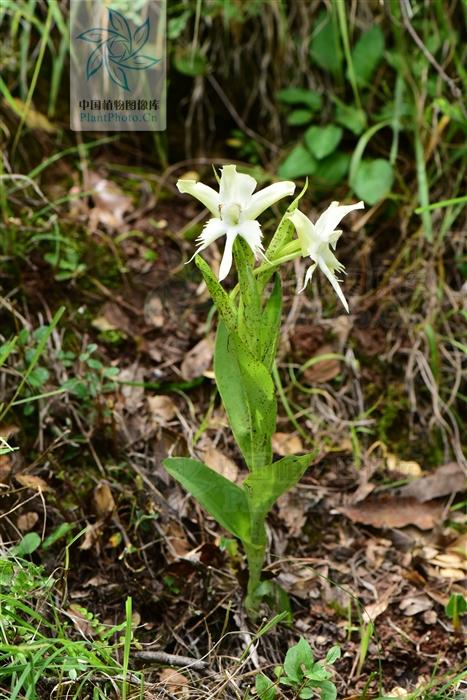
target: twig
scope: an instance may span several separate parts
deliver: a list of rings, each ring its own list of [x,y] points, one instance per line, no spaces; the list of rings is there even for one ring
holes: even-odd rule
[[[205,661],[194,659],[190,657],[171,654],[161,651],[148,651],[140,651],[135,653],[134,656],[138,659],[146,661],[154,661],[154,662],[166,665],[180,667],[186,667],[198,671],[203,671],[209,669],[209,664]]]

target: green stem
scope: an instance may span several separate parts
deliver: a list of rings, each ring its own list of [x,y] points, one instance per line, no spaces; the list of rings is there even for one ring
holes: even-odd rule
[[[248,615],[253,619],[257,616],[260,602],[260,598],[257,594],[257,590],[261,581],[261,574],[265,556],[266,547],[265,514],[262,512],[255,512],[250,503],[251,522],[250,537],[250,542],[245,542],[244,547],[246,554],[248,563],[249,575],[245,605]]]

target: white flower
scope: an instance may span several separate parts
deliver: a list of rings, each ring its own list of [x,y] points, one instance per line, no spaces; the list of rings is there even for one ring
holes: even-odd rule
[[[335,230],[343,217],[353,210],[364,208],[364,204],[361,200],[357,204],[341,206],[336,202],[332,202],[329,207],[325,210],[314,224],[298,209],[288,215],[296,229],[303,256],[308,256],[315,262],[307,270],[302,291],[311,279],[314,271],[318,266],[328,279],[347,312],[349,312],[349,307],[336,277],[336,273],[343,272],[345,268],[337,259],[331,249],[335,250],[337,242],[342,233],[342,230]]]
[[[213,188],[192,180],[178,180],[177,187],[181,193],[187,193],[195,197],[215,216],[207,222],[201,234],[197,239],[199,244],[195,256],[222,235],[226,235],[226,242],[219,272],[219,280],[222,281],[229,273],[232,263],[232,251],[235,238],[239,235],[244,238],[257,258],[263,253],[261,226],[256,219],[263,211],[284,197],[293,194],[295,186],[291,181],[275,183],[254,194],[257,183],[255,179],[249,175],[237,173],[235,165],[226,165],[222,169],[218,194]]]

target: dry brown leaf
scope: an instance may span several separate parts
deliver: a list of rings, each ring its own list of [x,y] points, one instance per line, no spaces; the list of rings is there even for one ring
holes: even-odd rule
[[[437,468],[434,472],[427,476],[415,480],[398,490],[398,495],[404,497],[411,497],[417,499],[417,501],[424,502],[437,498],[465,490],[467,487],[467,482],[465,474],[460,465],[454,462],[450,462]]]
[[[101,309],[97,317],[93,319],[92,324],[96,329],[102,332],[114,330],[118,330],[127,333],[131,331],[129,318],[117,303],[113,302],[107,302]]]
[[[190,695],[188,685],[188,679],[181,673],[170,668],[165,668],[160,672],[159,679],[160,683],[163,683],[167,690],[179,697],[184,698],[189,698]]]
[[[183,379],[188,381],[201,376],[211,368],[214,348],[214,339],[212,335],[209,335],[194,346],[186,355],[181,366],[181,372]]]
[[[341,364],[339,360],[334,358],[327,358],[316,362],[316,363],[304,370],[303,376],[308,384],[325,383],[336,377],[341,372]],[[323,355],[335,354],[335,350],[332,346],[327,344],[320,347],[319,349],[313,357],[314,360]]]
[[[147,325],[157,328],[162,328],[165,324],[165,316],[162,302],[158,293],[150,293],[147,297],[144,304],[144,317]]]
[[[150,414],[154,424],[157,426],[161,425],[161,426],[165,425],[175,417],[176,413],[176,407],[171,397],[166,395],[157,395],[153,396],[148,396],[147,401]]]
[[[9,455],[0,455],[0,484],[3,484],[7,482],[11,473],[12,467],[12,463],[11,459]]]
[[[404,615],[408,616],[412,616],[428,610],[432,609],[433,603],[428,596],[422,593],[417,595],[407,596],[400,602],[399,607],[403,612]]]
[[[304,451],[303,443],[298,435],[287,433],[277,432],[272,435],[272,445],[274,453],[281,456],[285,456],[298,454]]]
[[[386,453],[386,466],[389,471],[396,471],[402,474],[407,475],[413,477],[421,477],[422,473],[422,468],[417,462],[413,461],[407,461],[399,459],[396,455],[391,453]]]
[[[181,525],[176,522],[171,522],[165,534],[170,546],[177,558],[184,557],[187,553],[191,551],[191,546],[187,539],[185,531]],[[169,555],[168,559],[174,558]]]
[[[93,493],[94,509],[99,518],[105,518],[114,512],[116,506],[109,484],[105,480],[101,480],[94,489]]]
[[[102,177],[98,173],[90,172],[86,181],[85,188],[92,192],[92,198],[95,206],[90,212],[90,226],[92,230],[96,230],[99,223],[103,224],[112,228],[119,228],[124,222],[124,214],[132,209],[132,199],[125,194],[119,186],[115,183]]]
[[[15,477],[16,481],[26,488],[30,488],[40,492],[50,491],[51,489],[45,481],[45,480],[40,477],[34,475],[28,474],[16,474]]]
[[[413,498],[401,498],[393,496],[383,496],[379,497],[372,497],[355,505],[348,505],[338,510],[355,522],[379,528],[397,528],[414,525],[423,530],[428,530],[441,521],[444,509],[443,505],[435,501],[429,501],[422,503]]]
[[[121,389],[121,393],[123,397],[126,410],[131,414],[135,413],[142,406],[144,399],[144,386],[138,386],[144,383],[144,368],[133,365],[124,369],[119,372],[118,379],[122,384]]]
[[[299,536],[301,533],[306,520],[306,516],[305,511],[308,504],[299,495],[297,492],[292,491],[288,491],[279,498],[277,502],[279,518],[284,521],[287,526],[288,532],[290,536],[295,537]]]
[[[27,532],[33,529],[39,519],[39,515],[35,512],[31,511],[32,512],[27,512],[22,514],[18,517],[17,524],[18,529],[22,532]]]
[[[86,527],[83,540],[80,545],[78,549],[84,550],[88,550],[92,548],[100,538],[102,526],[102,522],[100,521],[93,524],[87,524]]]
[[[235,482],[238,476],[238,467],[232,460],[215,447],[210,445],[202,450],[202,457],[207,466],[231,481]]]
[[[77,604],[71,604],[66,612],[71,619],[73,623],[76,628],[82,635],[87,637],[92,636],[95,630],[91,622],[87,618],[84,612],[82,607]]]

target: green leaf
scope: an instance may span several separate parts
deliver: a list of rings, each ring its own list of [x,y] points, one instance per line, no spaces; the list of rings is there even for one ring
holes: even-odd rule
[[[30,532],[23,536],[23,537],[19,543],[11,549],[12,553],[16,556],[21,557],[32,553],[37,550],[41,543],[41,539],[38,533],[34,532]]]
[[[306,105],[311,110],[316,111],[320,109],[322,105],[322,95],[313,90],[303,88],[291,87],[290,88],[286,88],[278,92],[276,96],[279,101],[285,104],[294,105]]]
[[[265,305],[259,326],[259,359],[264,364],[268,371],[271,371],[275,357],[279,338],[282,304],[282,292],[280,276],[276,273],[273,289]]]
[[[275,429],[277,408],[273,381],[265,366],[255,358],[241,342],[236,333],[230,333],[223,322],[219,322],[216,339],[214,362],[214,368],[217,386],[228,415],[233,434],[248,466],[252,470],[269,463],[272,458],[271,437]]]
[[[467,600],[462,594],[458,593],[453,593],[450,597],[448,602],[445,607],[445,611],[447,616],[451,618],[456,616],[463,615],[467,610]]]
[[[336,686],[332,682],[328,680],[318,681],[314,683],[314,686],[320,688],[321,690],[320,696],[321,700],[336,700],[337,696],[337,691]]]
[[[312,668],[314,661],[312,650],[308,642],[302,637],[297,644],[289,649],[286,655],[284,663],[284,670],[290,680],[297,682],[300,682],[303,678],[304,674],[303,669],[308,670]]]
[[[313,117],[313,111],[305,109],[296,109],[291,112],[287,117],[287,123],[292,126],[300,126],[309,123]]]
[[[352,51],[352,59],[357,85],[363,85],[369,83],[372,76],[383,56],[385,45],[384,35],[380,27],[376,25],[363,33],[355,45]],[[349,76],[347,71],[347,78]]]
[[[174,66],[182,74],[192,77],[196,77],[204,74],[208,71],[208,66],[206,58],[201,52],[197,51],[193,54],[191,48],[186,49],[182,48],[174,55]]]
[[[278,611],[283,618],[284,623],[293,623],[293,616],[291,606],[290,599],[286,591],[274,580],[263,580],[255,590],[255,595],[256,599],[265,601],[271,609]]]
[[[326,12],[321,12],[318,17],[316,23],[317,28],[310,42],[310,56],[318,66],[334,74],[338,74],[341,70],[342,64],[342,53],[339,32],[333,15]]]
[[[198,254],[195,258],[195,262],[202,274],[211,296],[222,319],[231,332],[236,332],[237,328],[236,314],[236,310],[229,296],[217,279],[208,264]]]
[[[273,682],[264,675],[261,673],[256,675],[255,682],[255,687],[258,697],[262,700],[274,700],[277,693],[276,688]]]
[[[334,645],[327,653],[325,660],[325,663],[330,665],[334,664],[337,659],[340,658],[341,654],[341,650],[339,646],[338,645]]]
[[[312,175],[316,172],[317,166],[316,160],[306,147],[299,143],[289,154],[279,167],[278,172],[279,176],[284,178],[291,179]]]
[[[41,388],[45,383],[49,377],[49,371],[43,367],[37,366],[30,372],[28,380],[31,387],[36,388]]]
[[[249,507],[246,496],[243,490],[220,474],[214,471],[201,462],[187,458],[167,458],[162,462],[165,468],[190,494],[194,496],[207,511],[227,530],[242,540],[249,541],[250,519]]]
[[[363,110],[347,105],[336,98],[333,99],[336,104],[336,121],[344,127],[356,135],[360,135],[365,128],[367,122],[365,113]]]
[[[309,687],[305,687],[300,691],[299,698],[302,700],[308,700],[314,697],[315,693],[313,689]]]
[[[256,511],[266,514],[279,497],[298,482],[316,455],[312,452],[302,456],[290,455],[256,470],[247,477],[243,484],[243,488],[247,491],[252,508]]]
[[[258,350],[260,343],[261,317],[261,301],[257,286],[257,281],[253,274],[252,267],[253,254],[247,243],[239,235],[234,243],[234,257],[237,270],[240,290],[240,300],[237,324],[239,337],[249,348],[253,355],[258,359]]]
[[[342,128],[333,124],[330,124],[325,126],[312,126],[306,131],[304,136],[307,147],[315,157],[319,160],[334,152],[337,146],[341,142],[343,132]]]
[[[373,205],[388,195],[391,190],[394,177],[393,168],[390,162],[383,159],[369,160],[362,159],[357,168],[355,174],[350,183],[352,188],[358,197],[370,205]]]
[[[348,172],[351,158],[349,154],[341,152],[337,152],[328,156],[321,161],[320,161],[318,171],[314,178],[314,184],[324,188],[328,188],[337,184],[343,180]]]
[[[331,674],[325,669],[320,661],[314,663],[310,671],[305,672],[305,677],[312,681],[323,681],[329,679]]]

